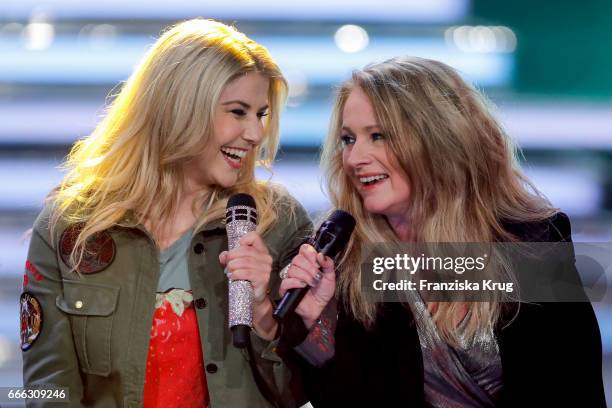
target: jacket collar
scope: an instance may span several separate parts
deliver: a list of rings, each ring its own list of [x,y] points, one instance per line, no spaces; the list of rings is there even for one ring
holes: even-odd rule
[[[215,230],[221,230],[225,231],[226,226],[226,222],[225,218],[220,219],[212,220],[199,227],[195,232],[194,235],[199,233],[202,232],[211,232]]]
[[[215,230],[221,230],[225,231],[225,226],[226,222],[225,218],[222,218],[209,221],[201,226],[195,231],[193,235],[198,234],[202,232],[211,232]],[[147,235],[150,235],[147,229],[142,224],[138,223],[136,218],[133,213],[130,212],[121,219],[119,224],[125,224],[122,226],[129,228],[133,228],[137,229],[141,231]]]

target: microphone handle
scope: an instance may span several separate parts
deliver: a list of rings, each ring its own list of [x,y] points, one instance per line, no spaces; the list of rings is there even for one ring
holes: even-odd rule
[[[252,325],[252,311],[253,289],[251,282],[244,280],[237,280],[228,282],[228,315],[229,325],[232,335],[232,342],[235,347],[240,348],[245,348],[249,345],[250,339],[250,333]],[[228,249],[231,250],[239,247],[239,240],[243,235],[256,229],[256,209],[253,205],[238,205],[227,208],[226,213],[226,228],[228,236]],[[237,210],[245,211],[245,214],[237,214]],[[232,217],[228,219],[228,211]],[[255,217],[253,220],[252,213],[255,213]]]
[[[306,286],[302,288],[297,288],[289,289],[283,297],[277,306],[273,313],[273,317],[277,320],[280,321],[284,320],[287,315],[294,310],[304,297],[310,288],[309,286]],[[331,245],[327,245],[320,251],[324,256],[329,256]],[[308,243],[315,244],[312,241]],[[334,256],[337,254],[333,254]]]
[[[229,309],[229,325],[232,333],[233,343],[236,348],[244,348],[248,345],[249,335],[252,325],[252,311],[253,289],[251,282],[244,280],[236,280],[229,283],[229,291],[228,295]]]
[[[249,343],[250,339],[250,334],[251,328],[247,325],[240,324],[235,326],[231,327],[232,338],[233,344],[236,348],[246,348]]]
[[[280,321],[284,320],[287,315],[294,310],[304,297],[310,288],[307,286],[302,288],[295,288],[288,290],[284,297],[281,300],[274,311],[273,316],[276,320]]]

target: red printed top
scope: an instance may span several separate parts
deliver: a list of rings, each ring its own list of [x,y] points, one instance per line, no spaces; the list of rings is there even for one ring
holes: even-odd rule
[[[148,353],[144,393],[144,408],[171,407],[208,407],[209,399],[197,320],[191,292],[180,289],[173,289],[166,293],[158,293],[149,349]]]

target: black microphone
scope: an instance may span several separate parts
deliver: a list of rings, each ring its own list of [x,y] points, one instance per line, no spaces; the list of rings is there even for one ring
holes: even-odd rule
[[[337,254],[343,250],[348,243],[355,226],[355,220],[351,214],[341,210],[335,210],[329,217],[320,227],[314,236],[306,242],[311,244],[316,250],[333,259]],[[303,288],[296,288],[288,290],[274,311],[273,316],[278,320],[283,320],[289,313],[294,311],[309,289],[309,285]]]
[[[229,327],[232,332],[234,346],[238,348],[245,348],[249,343],[250,337],[250,331],[252,327],[252,311],[253,289],[251,282],[244,280],[230,280],[229,285],[228,301],[229,305]],[[236,194],[229,198],[226,209],[226,229],[228,240],[228,249],[231,250],[238,247],[240,238],[247,233],[255,230],[257,223],[257,214],[255,201],[249,194]]]

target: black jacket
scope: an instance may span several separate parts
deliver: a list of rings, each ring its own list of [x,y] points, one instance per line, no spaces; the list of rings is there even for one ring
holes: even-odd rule
[[[579,303],[557,303],[521,304],[518,313],[510,325],[504,325],[505,317],[515,316],[516,309],[506,307],[496,331],[503,371],[503,387],[498,406],[509,407],[606,407],[602,376],[602,353],[600,331],[591,305],[588,301]],[[304,328],[284,329],[280,347],[287,359],[295,359],[296,369],[300,371],[305,390],[305,400],[310,400],[315,408],[340,406],[365,407],[425,406],[423,383],[423,363],[418,335],[410,309],[399,303],[383,303],[379,309],[379,313],[373,328],[368,330],[340,307],[335,338],[335,357],[322,368],[314,368],[286,346],[295,343],[295,334]],[[561,212],[550,219],[540,223],[506,224],[506,229],[525,242],[546,242],[571,241],[571,231],[568,217]]]

